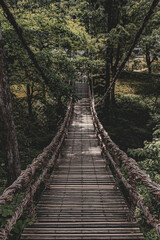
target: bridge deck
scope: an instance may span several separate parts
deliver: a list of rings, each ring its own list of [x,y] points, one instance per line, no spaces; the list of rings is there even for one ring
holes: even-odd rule
[[[102,158],[100,149],[96,138],[92,121],[92,117],[90,113],[89,102],[86,84],[82,83],[76,83],[77,93],[84,98],[74,104],[74,110],[71,124],[69,129],[69,133],[65,141],[65,144],[62,151],[63,154],[59,160],[59,167],[55,172],[50,185],[49,188],[44,191],[38,204],[37,221],[30,227],[25,229],[21,237],[21,240],[28,239],[33,240],[37,239],[41,240],[50,239],[129,239],[145,239],[137,226],[135,222],[129,222],[127,215],[129,210],[125,201],[119,189],[115,188],[115,182],[110,169],[106,167],[105,160]]]

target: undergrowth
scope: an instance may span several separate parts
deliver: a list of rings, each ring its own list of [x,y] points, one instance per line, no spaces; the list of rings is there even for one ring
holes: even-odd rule
[[[19,151],[22,169],[26,169],[26,166],[31,163],[34,158],[43,151],[43,148],[47,146],[56,134],[64,118],[65,112],[66,110],[65,105],[61,107],[61,111],[59,111],[59,105],[49,98],[45,101],[45,105],[40,99],[34,99],[33,106],[32,104],[33,109],[32,116],[29,116],[26,102],[26,98],[16,98],[13,94],[13,101],[14,115],[19,146]],[[6,136],[7,132],[4,126],[3,121],[0,121],[0,129],[1,133],[0,138],[0,177],[2,179],[0,183],[0,195],[6,187],[7,181],[7,174],[5,170],[5,164],[4,160],[6,156],[5,155]],[[8,218],[12,217],[14,213],[16,208],[20,203],[25,195],[19,191],[14,197],[11,203],[7,203],[1,207],[0,212],[0,226],[2,229],[5,225]],[[23,228],[24,228],[28,225],[31,225],[34,221],[34,217],[30,216],[29,211],[25,208],[22,216],[17,222],[13,228],[11,233],[8,239],[15,240],[19,239],[20,234]],[[33,200],[35,202],[39,199],[40,193],[44,190],[43,181],[35,196]]]
[[[151,179],[159,184],[160,184],[160,116],[160,101],[159,97],[160,91],[160,84],[159,77],[155,75],[150,76],[146,74],[136,73],[123,73],[119,81],[117,82],[116,87],[115,102],[111,103],[108,116],[104,105],[99,107],[97,110],[100,120],[113,141],[118,144],[121,149],[125,151],[138,162],[140,168],[150,175]],[[146,206],[148,206],[152,214],[158,219],[160,218],[160,206],[154,199],[144,186],[139,182],[137,189],[139,194],[143,199]],[[140,225],[145,237],[145,240],[159,240],[155,229],[152,229],[150,225],[146,223],[146,220],[138,208],[136,209],[135,216],[137,221]],[[104,89],[104,81],[102,81],[100,86],[95,86],[95,94],[97,101],[102,97],[99,96],[100,88]],[[97,88],[98,92],[96,92]]]

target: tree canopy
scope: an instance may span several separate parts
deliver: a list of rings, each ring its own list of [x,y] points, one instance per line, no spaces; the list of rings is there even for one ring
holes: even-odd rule
[[[160,50],[160,5],[159,0],[138,0],[134,1],[128,0],[73,0],[69,1],[65,0],[32,0],[2,0],[0,4],[0,34],[1,60],[0,64],[1,70],[0,92],[5,96],[0,103],[1,110],[0,123],[0,165],[2,169],[0,173],[3,179],[0,189],[13,182],[20,172],[20,164],[23,170],[50,140],[56,132],[64,116],[71,95],[74,102],[78,98],[74,92],[74,82],[77,80],[81,81],[85,79],[91,84],[95,95],[95,101],[100,103],[97,110],[107,126],[113,125],[112,133],[117,130],[114,124],[116,117],[127,127],[129,115],[127,120],[122,119],[121,114],[124,108],[127,112],[131,112],[132,104],[137,107],[137,113],[139,113],[139,106],[135,97],[131,101],[128,97],[124,102],[124,95],[120,92],[129,91],[130,81],[134,78],[132,87],[137,80],[137,75],[143,78],[140,84],[144,84],[148,81],[149,88],[142,93],[140,88],[140,94],[147,102],[147,108],[141,110],[150,122],[146,123],[142,116],[142,124],[152,129],[148,135],[141,130],[141,134],[145,136],[143,140],[147,140],[143,147],[135,144],[128,150],[132,156],[142,157],[147,169],[147,152],[152,152],[150,161],[151,165],[151,175],[155,178],[154,163],[158,166],[157,160],[160,156],[154,154],[153,148],[159,146],[159,130],[159,96]],[[18,172],[13,176],[9,175],[9,160],[5,146],[10,143],[8,132],[9,127],[15,130],[13,141],[17,142],[15,147],[19,164]],[[5,98],[7,99],[10,110],[5,109]],[[122,89],[119,80],[123,77],[124,84]],[[8,95],[4,95],[5,85]],[[10,118],[6,119],[8,110]],[[138,125],[133,128],[136,133]],[[6,79],[6,85],[1,83]],[[125,77],[129,75],[127,83]],[[134,124],[131,119],[130,126]],[[128,145],[124,147],[127,152]],[[12,119],[12,124],[7,124]],[[133,110],[132,114],[137,116]],[[144,97],[146,91],[148,95]],[[118,106],[122,108],[117,110]],[[153,131],[153,139],[151,137]],[[148,140],[146,136],[150,136]]]

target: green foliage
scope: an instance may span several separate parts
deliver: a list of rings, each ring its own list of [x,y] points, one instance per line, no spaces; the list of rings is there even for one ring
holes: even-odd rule
[[[19,193],[15,195],[14,196],[12,200],[12,196],[10,200],[10,201],[3,205],[0,210],[0,227],[3,228],[5,227],[7,220],[11,218],[13,216],[16,209],[19,205],[23,199],[25,194]],[[9,239],[14,240],[16,240],[19,235],[23,229],[27,226],[31,225],[36,220],[33,218],[29,217],[29,210],[25,209],[23,214],[21,218],[17,221],[13,228],[11,233],[9,237]]]
[[[134,158],[138,163],[140,168],[150,175],[151,179],[159,184],[160,184],[160,157],[159,153],[160,147],[160,117],[159,113],[160,105],[159,99],[156,98],[156,92],[159,91],[158,86],[159,83],[156,75],[152,75],[152,81],[147,74],[133,73],[128,73],[124,72],[121,76],[121,78],[117,85],[115,103],[111,105],[109,118],[105,113],[105,107],[98,108],[98,114],[103,125],[113,140],[118,144],[120,148],[128,152],[128,155]],[[154,200],[154,198],[139,181],[137,189],[145,204],[149,209],[153,215],[159,219],[160,213],[159,211],[160,207],[159,203]],[[152,229],[146,222],[145,218],[139,209],[137,209],[135,216],[141,227],[146,240],[153,239],[158,239],[156,231]],[[126,178],[127,177],[126,170],[123,166],[121,169]],[[101,81],[101,90],[104,86],[104,81]],[[127,194],[122,185],[122,189],[127,197]],[[96,94],[98,89],[96,85],[95,86]]]
[[[133,157],[139,161],[140,168],[144,170],[150,175],[152,179],[160,184],[160,166],[159,168],[160,156],[159,152],[160,146],[160,134],[159,136],[160,130],[158,126],[153,133],[153,137],[154,136],[151,142],[146,141],[144,142],[144,146],[143,148],[131,149],[128,150],[128,153]]]
[[[27,42],[35,54],[40,65],[45,71],[49,78],[52,79],[49,85],[53,90],[57,84],[59,94],[63,95],[67,92],[65,84],[58,84],[62,82],[76,79],[74,64],[71,59],[78,49],[86,48],[87,43],[90,39],[89,35],[86,33],[85,28],[80,23],[78,19],[73,20],[69,15],[64,16],[60,11],[62,6],[57,5],[56,3],[47,5],[35,5],[34,12],[31,4],[28,1],[28,8],[22,4],[24,11],[19,11],[19,9],[14,9],[14,13],[18,22],[22,28]],[[28,81],[41,82],[41,81],[34,70],[34,67],[30,61],[26,52],[23,48],[16,34],[8,22],[4,18],[1,14],[3,35],[5,40],[5,45],[9,74],[9,78],[12,84],[18,80],[18,78],[20,83]],[[12,71],[13,67],[18,71]]]
[[[148,125],[148,121],[150,120],[149,109],[145,104],[143,100],[140,97],[132,95],[117,95],[116,98],[116,105],[113,105],[111,109],[110,110],[110,119],[108,119],[108,116],[104,115],[104,108],[98,110],[98,113],[101,120],[103,124],[115,142],[119,144],[120,148],[124,149],[126,151],[128,147],[139,146],[143,146],[143,144],[144,140],[148,138],[150,139],[151,137],[151,130],[149,126]]]
[[[92,1],[82,0],[78,1],[74,0],[70,1],[53,1],[49,0],[43,1],[18,0],[20,1],[9,1],[9,6],[15,17],[19,25],[22,27],[24,35],[28,44],[34,53],[40,65],[48,77],[49,83],[46,85],[29,58],[15,32],[0,9],[0,19],[2,27],[6,56],[6,63],[8,75],[12,93],[12,99],[22,167],[24,169],[50,141],[60,126],[65,113],[66,107],[70,97],[73,93],[73,88],[68,84],[85,75],[87,79],[94,76],[96,98],[99,99],[105,90],[105,74],[106,60],[110,62],[112,75],[124,57],[132,42],[135,34],[143,19],[150,5],[150,0],[124,1]],[[129,148],[129,153],[139,161],[140,167],[148,172],[155,181],[159,182],[159,128],[158,121],[159,117],[158,113],[160,105],[159,100],[159,76],[137,75],[130,75],[125,78],[124,76],[117,85],[115,104],[112,105],[109,112],[110,116],[106,116],[104,106],[97,110],[103,124],[115,142],[119,144],[122,149],[126,150]],[[158,63],[152,67],[158,72],[159,66],[159,34],[157,26],[159,19],[159,12],[156,10],[141,39],[140,46],[146,55],[146,45],[148,46],[151,59]],[[2,169],[0,171],[0,177],[3,179],[0,184],[0,192],[5,187],[6,181],[4,140],[6,136],[7,131],[4,127],[3,121],[0,119],[0,165]],[[2,222],[12,215],[17,204],[14,200],[9,209],[7,204],[1,211]],[[13,231],[19,233],[24,226],[31,221],[27,217],[27,213],[24,213],[25,218],[20,219]],[[149,206],[151,206],[150,198],[142,187],[138,192],[149,202]],[[150,231],[147,236],[147,240],[154,239],[155,231]],[[156,126],[158,127],[154,131],[152,141],[152,130]],[[134,60],[140,65],[141,61]],[[74,100],[78,99],[74,94]],[[111,12],[111,19],[108,18]]]
[[[12,200],[12,196],[10,200],[12,201],[10,202],[9,202],[3,205],[2,206],[0,209],[0,226],[2,229],[5,225],[8,218],[12,217],[16,209],[22,200],[24,196],[24,194],[20,193],[22,194],[16,194]]]
[[[73,82],[78,78],[76,61],[77,55],[77,51],[86,49],[89,41],[91,43],[91,38],[78,18],[76,19],[72,17],[72,11],[65,0],[61,5],[59,1],[51,2],[53,1],[32,1],[21,1],[9,2],[10,9],[14,14],[16,20],[23,30],[24,36],[28,44],[34,53],[40,65],[50,80],[49,84],[47,87],[37,72],[22,45],[16,33],[3,14],[2,8],[0,11],[0,16],[6,55],[7,71],[13,96],[12,99],[14,107],[14,113],[19,143],[20,155],[23,168],[40,152],[45,145],[47,145],[56,132],[63,118],[65,111],[65,107],[73,91],[72,87],[69,85],[69,81]],[[5,149],[0,150],[0,164],[4,169]],[[86,4],[85,1],[79,4],[82,8],[76,10],[81,14]],[[6,133],[6,128],[0,133],[0,142]],[[6,174],[1,171],[1,176]],[[73,3],[73,8],[76,8]],[[1,126],[4,123],[0,122]]]
[[[153,229],[151,230],[147,233],[145,237],[146,237],[146,240],[159,240],[159,237],[158,237],[155,229]]]

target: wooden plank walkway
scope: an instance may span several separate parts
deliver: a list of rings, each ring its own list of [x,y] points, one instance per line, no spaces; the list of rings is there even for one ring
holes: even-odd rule
[[[49,189],[46,189],[42,195],[38,205],[37,221],[30,227],[25,229],[21,237],[21,240],[29,239],[33,240],[37,239],[41,240],[50,239],[128,239],[145,239],[137,226],[135,222],[129,222],[127,215],[129,210],[119,189],[115,188],[115,182],[110,169],[106,166],[105,161],[101,155],[101,151],[98,145],[93,126],[92,117],[90,113],[89,102],[87,91],[87,85],[84,83],[76,83],[76,87],[78,95],[84,97],[74,104],[74,110],[71,124],[69,129],[69,133],[65,141],[65,145],[62,151],[62,156],[59,160],[59,167],[55,171]]]

